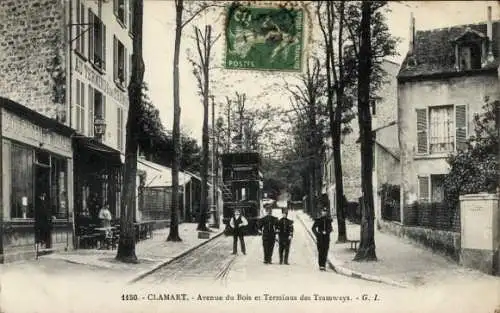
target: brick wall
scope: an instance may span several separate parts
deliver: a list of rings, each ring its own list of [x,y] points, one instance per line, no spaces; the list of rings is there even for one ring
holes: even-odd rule
[[[59,108],[65,108],[63,97],[59,105],[54,104],[54,81],[53,77],[54,57],[58,54],[62,72],[62,77],[64,81],[65,57],[63,46],[64,40],[64,7],[61,0],[1,0],[0,5],[0,78],[0,96],[8,98],[51,118],[56,118],[57,114],[64,115]]]

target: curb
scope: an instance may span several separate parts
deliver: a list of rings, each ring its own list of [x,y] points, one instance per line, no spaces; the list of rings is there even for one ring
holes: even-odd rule
[[[392,280],[377,276],[367,274],[360,272],[354,271],[345,267],[341,266],[338,262],[332,262],[330,257],[328,257],[328,263],[329,267],[339,274],[346,276],[365,280],[380,283],[382,283],[402,288],[408,288],[410,285],[403,284]],[[296,215],[297,219],[300,221],[313,241],[316,242],[316,240],[314,236],[300,216],[301,215]]]
[[[221,232],[206,240],[189,248],[177,255],[172,258],[155,265],[153,268],[146,270],[141,273],[134,278],[127,282],[129,284],[133,284],[163,267],[183,257],[193,251],[199,248],[224,234],[224,231],[221,231]]]

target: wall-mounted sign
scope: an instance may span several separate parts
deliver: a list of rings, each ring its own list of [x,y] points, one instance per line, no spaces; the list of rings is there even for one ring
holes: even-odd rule
[[[102,92],[111,97],[124,106],[128,106],[128,99],[127,92],[122,91],[113,83],[110,84],[103,76],[92,68],[92,67],[85,63],[79,58],[75,58],[75,65],[74,67],[75,71],[83,77],[94,86],[101,90]]]
[[[57,134],[50,130],[34,124],[28,120],[20,117],[12,113],[7,110],[3,109],[2,118],[2,131],[4,137],[16,140],[32,146],[38,147],[40,146],[55,153],[69,157],[73,156],[72,155],[71,138]]]
[[[225,67],[229,69],[248,69],[267,70],[300,71],[302,62],[303,36],[303,10],[299,8],[292,9],[284,8],[247,7],[242,5],[234,4],[227,8],[227,12],[225,29],[226,47]]]

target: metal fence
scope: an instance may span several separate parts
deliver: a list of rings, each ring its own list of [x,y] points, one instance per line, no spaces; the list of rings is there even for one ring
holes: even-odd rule
[[[447,203],[416,203],[406,209],[405,224],[409,226],[415,226],[447,231],[460,232],[461,228],[460,221],[460,208],[451,206]]]

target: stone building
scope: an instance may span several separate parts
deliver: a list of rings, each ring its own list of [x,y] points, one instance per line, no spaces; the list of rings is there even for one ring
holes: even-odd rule
[[[3,224],[2,237],[3,248],[0,252],[6,258],[32,253],[35,240],[34,229],[41,206],[36,203],[41,193],[45,193],[56,225],[61,232],[52,231],[52,245],[46,248],[68,248],[73,242],[73,216],[85,211],[95,216],[99,206],[108,203],[114,217],[119,216],[119,203],[122,159],[125,137],[125,119],[128,109],[127,87],[130,72],[129,68],[132,44],[130,0],[100,0],[94,1],[72,0],[25,0],[21,1],[0,1],[0,96],[2,100],[2,162],[4,175],[2,181]]]
[[[444,200],[443,180],[449,169],[447,159],[449,155],[465,147],[465,142],[472,130],[474,113],[480,112],[485,102],[485,97],[495,100],[499,99],[500,21],[491,21],[491,8],[488,8],[487,22],[468,25],[459,25],[447,28],[415,32],[415,19],[411,18],[411,34],[409,50],[398,74],[398,124],[401,171],[401,217],[404,224],[413,213],[414,202],[429,202],[438,203]]]
[[[348,134],[342,136],[341,154],[342,158],[342,165],[344,192],[347,201],[357,202],[361,196],[361,159],[359,137],[359,126],[357,116],[349,123],[352,131]],[[393,122],[397,119],[396,94],[396,76],[399,68],[399,64],[386,60],[382,64],[383,69],[387,74],[385,78],[385,82],[381,88],[378,95],[378,99],[372,102],[372,129],[381,128]],[[334,165],[331,146],[331,138],[327,138],[328,143],[323,164],[323,193],[328,195],[332,212],[335,212],[335,178]],[[357,114],[357,107],[353,111]],[[389,135],[391,139],[394,136]]]

